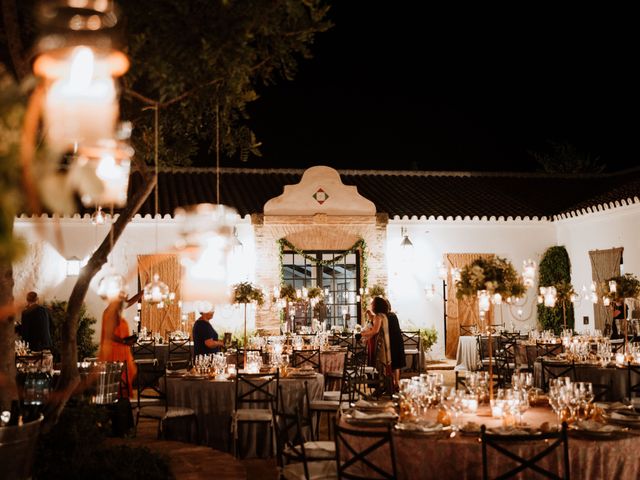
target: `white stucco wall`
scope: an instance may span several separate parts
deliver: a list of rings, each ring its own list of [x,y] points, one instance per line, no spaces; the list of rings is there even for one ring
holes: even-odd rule
[[[66,277],[66,259],[74,256],[86,260],[107,234],[109,229],[107,224],[100,226],[93,225],[88,217],[77,218],[46,219],[17,218],[15,224],[15,234],[25,239],[28,245],[28,252],[21,262],[14,265],[14,295],[22,299],[30,289],[37,291],[43,300],[68,300],[77,277]],[[117,272],[127,277],[129,296],[137,293],[137,255],[171,252],[180,236],[178,223],[168,216],[158,221],[137,216],[126,228],[115,246],[110,258]],[[238,219],[238,237],[243,244],[243,250],[231,258],[229,272],[230,282],[252,281],[255,269],[255,242],[250,218]],[[96,341],[99,337],[101,317],[106,303],[96,294],[98,283],[110,266],[105,265],[92,281],[85,300],[88,312],[99,320],[96,326]],[[239,308],[221,307],[216,309],[214,324],[219,331],[235,331],[242,322],[243,313]],[[134,326],[135,306],[124,312],[132,330]],[[248,329],[255,329],[254,311],[250,309],[248,317]]]
[[[428,300],[425,294],[425,287],[435,284],[438,294],[442,293],[442,282],[438,276],[437,265],[447,253],[492,253],[510,260],[520,273],[523,260],[531,259],[538,263],[542,254],[547,248],[556,244],[555,226],[549,221],[481,220],[412,220],[395,218],[389,221],[387,233],[389,299],[397,313],[401,322],[421,328],[434,327],[438,330],[438,343],[431,352],[434,357],[444,357],[444,329],[442,296],[437,296],[432,300]],[[501,309],[505,323],[513,322],[514,327],[524,332],[535,326],[536,318],[534,289],[530,289],[524,309],[524,320],[517,319],[505,304]],[[412,252],[404,252],[401,246],[401,227],[405,227],[413,246]]]
[[[568,251],[572,265],[572,283],[577,290],[581,289],[583,285],[589,286],[592,280],[591,265],[588,251],[598,249],[609,249],[615,247],[623,247],[624,271],[628,273],[640,274],[640,205],[635,204],[588,214],[572,218],[554,221],[554,225],[556,229],[558,245],[564,245]],[[592,304],[587,301],[582,301],[576,307],[576,329],[582,330],[594,328],[594,310]],[[589,316],[589,325],[583,325],[583,316]]]

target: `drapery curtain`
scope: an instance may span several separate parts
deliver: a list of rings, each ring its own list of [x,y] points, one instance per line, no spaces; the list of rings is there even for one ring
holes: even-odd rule
[[[481,258],[490,258],[494,256],[493,254],[465,253],[451,253],[445,255],[445,265],[447,268],[447,339],[445,347],[445,354],[447,358],[456,358],[459,337],[460,325],[479,325],[479,318],[476,298],[466,298],[459,301],[456,297],[456,288],[452,280],[451,273],[451,268],[457,268],[461,269],[474,261]],[[493,311],[488,311],[488,318],[492,318]]]
[[[166,338],[168,332],[179,330],[181,325],[180,310],[177,303],[180,298],[180,283],[181,273],[180,266],[177,255],[173,254],[157,254],[153,255],[138,255],[138,272],[140,284],[143,288],[147,281],[151,281],[154,273],[159,274],[161,281],[167,284],[171,292],[175,292],[175,300],[167,304],[161,309],[154,305],[150,305],[143,301],[141,313],[141,327],[145,327],[150,331],[157,332]]]
[[[603,294],[601,284],[612,277],[620,275],[620,264],[623,252],[623,247],[619,247],[610,249],[589,251],[592,270],[592,278],[596,283],[598,298],[602,298]],[[594,307],[594,327],[604,332],[606,325],[610,324],[612,317],[611,309],[598,302]]]

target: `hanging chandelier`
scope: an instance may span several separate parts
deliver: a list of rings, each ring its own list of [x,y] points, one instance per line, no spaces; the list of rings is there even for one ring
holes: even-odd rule
[[[99,281],[97,294],[104,300],[110,302],[127,299],[127,285],[123,276],[112,270]]]
[[[164,304],[170,297],[170,290],[166,283],[161,281],[159,274],[155,273],[151,282],[147,283],[144,287],[143,294],[143,300],[152,305]]]

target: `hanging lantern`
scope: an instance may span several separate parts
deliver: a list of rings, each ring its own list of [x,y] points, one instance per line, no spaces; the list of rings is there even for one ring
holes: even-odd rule
[[[91,221],[93,225],[104,225],[106,220],[105,215],[103,211],[101,206],[98,206],[96,210],[92,215],[91,217]]]
[[[233,224],[238,215],[234,209],[223,205],[201,204],[192,207],[176,209],[175,216],[182,224],[182,239],[177,246],[179,251],[182,268],[181,296],[184,302],[206,301],[212,304],[220,304],[229,303],[231,298],[231,291],[228,281],[228,258],[233,244]]]
[[[118,300],[123,300],[127,298],[126,287],[126,282],[123,276],[111,271],[101,279],[98,285],[98,295],[104,300],[111,302]]]
[[[117,89],[114,79],[124,74],[129,68],[128,57],[118,48],[120,27],[116,10],[111,0],[92,0],[80,1],[42,1],[38,9],[41,35],[35,43],[36,58],[33,67],[35,75],[46,78],[46,98],[44,104],[44,118],[49,148],[56,152],[65,152],[80,143],[93,143],[106,138],[113,138],[119,113]]]
[[[523,261],[523,282],[526,287],[533,287],[535,280],[536,267],[536,263],[530,259]]]
[[[77,156],[70,169],[69,176],[69,182],[79,194],[82,202],[86,206],[97,204],[110,205],[121,207],[126,205],[130,171],[130,158],[133,154],[133,149],[124,142],[120,142],[113,140],[101,140],[94,146],[83,146],[79,147]]]
[[[165,283],[160,280],[159,274],[155,273],[151,282],[147,283],[144,287],[143,296],[143,300],[152,305],[157,305],[161,304],[167,300],[170,296],[170,289]]]
[[[557,299],[557,290],[553,285],[548,287],[540,287],[540,294],[543,300],[544,306],[550,308],[554,307]]]

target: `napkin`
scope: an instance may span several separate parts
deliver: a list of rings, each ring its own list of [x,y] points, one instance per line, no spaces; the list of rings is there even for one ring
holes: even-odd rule
[[[351,417],[358,419],[389,419],[395,418],[398,415],[394,412],[386,411],[374,413],[368,413],[362,412],[358,410],[354,410]]]
[[[389,401],[384,402],[374,401],[368,401],[363,399],[359,399],[355,404],[356,408],[387,408],[393,406],[393,402]]]

